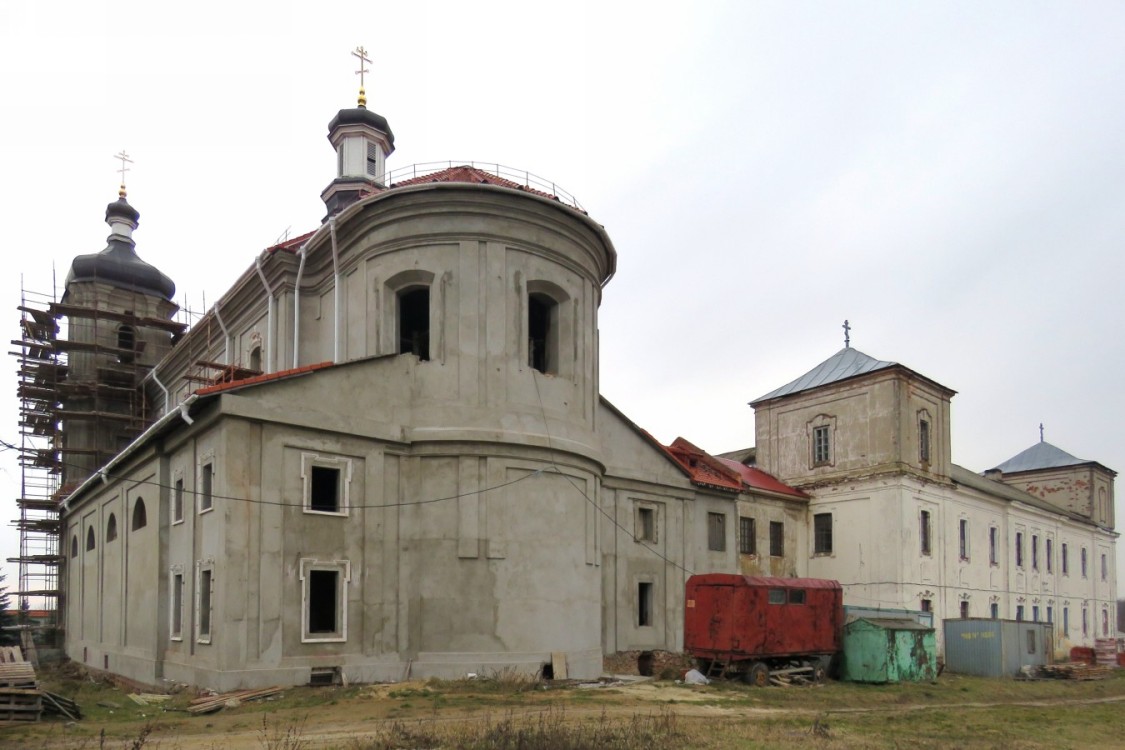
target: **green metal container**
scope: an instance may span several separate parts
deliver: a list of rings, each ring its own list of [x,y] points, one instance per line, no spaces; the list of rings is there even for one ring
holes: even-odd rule
[[[858,618],[847,623],[844,629],[842,679],[855,682],[878,683],[933,680],[937,673],[935,630],[920,624],[912,619],[886,618]]]

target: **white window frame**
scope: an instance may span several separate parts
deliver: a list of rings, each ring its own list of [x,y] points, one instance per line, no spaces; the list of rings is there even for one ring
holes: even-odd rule
[[[301,558],[299,576],[301,583],[301,643],[347,642],[348,633],[348,588],[351,580],[350,560],[336,560],[324,561],[313,558]],[[308,631],[309,613],[309,588],[310,580],[309,571],[333,571],[338,573],[336,601],[338,629],[335,634],[313,634]]]
[[[171,566],[169,572],[169,639],[178,642],[183,642],[184,587],[185,581],[183,565],[178,564]],[[177,589],[179,598],[180,607],[178,623],[176,616],[176,605]],[[175,583],[179,577],[179,586]]]
[[[309,452],[301,452],[302,505],[303,512],[307,514],[325,516],[348,517],[350,504],[350,488],[353,470],[353,459],[334,455],[326,455]],[[340,482],[337,490],[339,494],[339,510],[335,511],[318,510],[313,508],[311,495],[312,487],[312,467],[326,468],[338,470]]]
[[[215,479],[218,474],[214,450],[209,450],[200,457],[197,469],[196,493],[194,493],[196,498],[195,506],[197,513],[200,515],[214,511]],[[209,503],[208,507],[203,508],[204,494],[204,472],[207,467],[210,467],[211,478]]]
[[[211,644],[215,629],[214,604],[216,588],[215,564],[213,559],[207,558],[196,563],[194,602],[194,622],[195,642],[201,644]],[[206,633],[201,632],[202,620],[202,581],[204,572],[210,572],[210,585],[206,604],[208,611],[208,629]]]
[[[177,525],[184,523],[184,498],[186,494],[186,483],[184,479],[184,471],[182,468],[174,471],[172,477],[171,500],[171,525]]]

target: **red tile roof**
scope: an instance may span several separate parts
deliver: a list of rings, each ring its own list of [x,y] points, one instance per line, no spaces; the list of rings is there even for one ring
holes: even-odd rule
[[[800,490],[787,485],[762,470],[747,466],[731,459],[717,458],[716,460],[739,473],[744,484],[751,488],[805,499],[809,496]]]
[[[205,387],[196,391],[197,395],[204,396],[233,390],[266,382],[294,377],[306,374],[335,365],[330,361],[318,363],[276,372],[264,374]]]
[[[266,252],[271,254],[278,251],[297,252],[304,243],[314,234],[316,230],[314,230],[266,248]]]

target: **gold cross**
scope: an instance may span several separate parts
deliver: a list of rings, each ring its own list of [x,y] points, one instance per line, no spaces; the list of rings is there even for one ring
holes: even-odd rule
[[[121,176],[121,182],[119,191],[119,195],[122,199],[126,196],[125,181],[125,173],[130,170],[126,165],[126,163],[133,163],[133,160],[129,158],[124,149],[119,153],[113,157],[121,161],[121,167],[116,171],[119,171]]]

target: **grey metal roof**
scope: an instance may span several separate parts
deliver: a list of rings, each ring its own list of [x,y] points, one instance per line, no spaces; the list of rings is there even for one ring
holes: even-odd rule
[[[1072,466],[1090,462],[1078,458],[1045,441],[1041,441],[1002,463],[995,468],[1005,473],[1012,473],[1042,469]]]
[[[1026,504],[1085,524],[1096,525],[1089,517],[1078,514],[1060,507],[1029,493],[1000,481],[984,477],[956,464],[951,464],[950,478],[956,483],[991,495],[1000,499]]]
[[[860,375],[894,366],[899,363],[877,360],[854,348],[846,347],[797,379],[750,402],[754,404],[770,399],[793,394]]]

